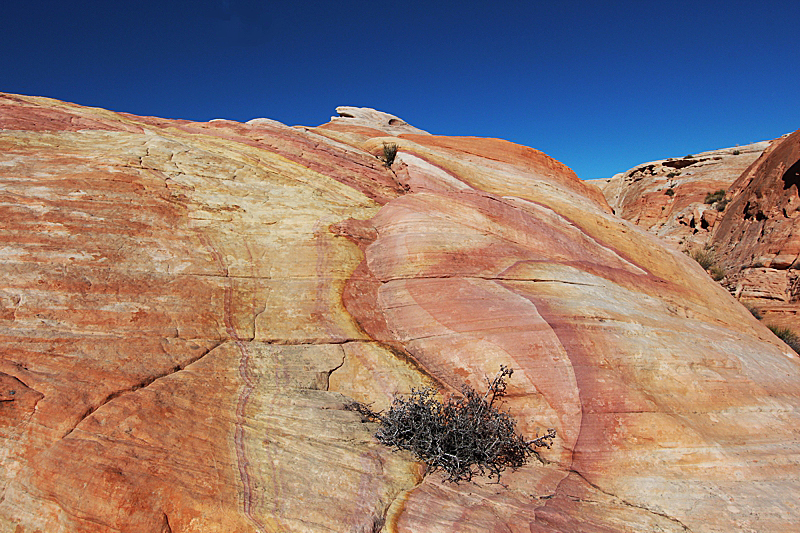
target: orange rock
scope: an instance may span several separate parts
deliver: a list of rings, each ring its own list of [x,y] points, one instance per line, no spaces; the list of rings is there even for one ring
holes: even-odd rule
[[[789,531],[799,520],[797,483],[800,361],[691,259],[611,213],[603,198],[565,167],[541,153],[503,141],[426,135],[388,115],[364,110],[319,128],[290,128],[266,119],[198,123],[125,115],[38,98],[3,95],[0,99],[0,248],[4,282],[0,297],[0,532],[68,531],[72,532],[463,531]],[[556,427],[556,444],[496,483],[448,485],[409,456],[381,446],[372,436],[375,426],[346,408],[354,399],[384,410],[394,394],[433,384],[449,395],[467,383],[478,389],[503,363],[515,368],[505,405],[528,436]],[[390,170],[378,159],[383,142],[395,142],[400,150]]]
[[[751,297],[750,303],[760,310],[769,323],[800,331],[797,317],[800,312],[800,288],[796,282],[800,265],[800,196],[797,191],[800,186],[800,130],[775,142],[731,187],[732,201],[719,223],[712,241],[719,251],[724,267],[739,274],[731,282],[733,287]]]

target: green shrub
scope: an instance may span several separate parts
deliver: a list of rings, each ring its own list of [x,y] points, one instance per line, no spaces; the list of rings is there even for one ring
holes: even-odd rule
[[[740,150],[737,149],[732,152],[734,156],[735,155],[740,155]]]
[[[759,320],[760,320],[764,317],[763,316],[759,310],[752,304],[747,303],[743,303],[743,304],[746,308],[752,315],[754,317]]]
[[[723,199],[717,202],[714,207],[719,212],[723,212],[729,202],[728,198],[723,198]]]
[[[673,188],[669,187],[671,188],[666,189],[664,193],[665,194],[671,197],[674,196],[675,192]]]
[[[796,353],[800,354],[800,337],[794,331],[787,327],[771,326],[770,324],[769,328],[776,336],[793,349]]]
[[[725,190],[721,189],[714,192],[709,192],[706,196],[704,200],[704,204],[712,204],[718,202],[724,198],[725,194]]]
[[[432,471],[443,470],[448,482],[470,481],[474,475],[486,475],[499,481],[501,473],[507,468],[515,469],[524,465],[536,447],[550,447],[556,431],[550,429],[546,435],[528,441],[516,431],[516,422],[510,414],[497,408],[506,391],[505,378],[511,376],[513,370],[501,365],[501,370],[494,379],[488,382],[488,391],[482,396],[466,385],[462,389],[462,397],[449,399],[443,402],[436,398],[437,392],[432,388],[414,389],[408,398],[395,397],[388,412],[376,413],[361,404],[354,404],[348,408],[358,411],[373,421],[379,422],[380,426],[375,436],[383,444],[410,451],[420,460],[424,461]]]
[[[398,148],[397,144],[393,143],[383,143],[383,160],[386,167],[389,168],[391,167],[395,160]]]

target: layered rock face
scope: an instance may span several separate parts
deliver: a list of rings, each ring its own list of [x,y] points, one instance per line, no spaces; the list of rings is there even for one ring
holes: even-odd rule
[[[713,235],[713,244],[721,258],[722,265],[732,273],[726,282],[737,295],[754,303],[770,322],[796,329],[800,326],[800,223],[800,130],[774,142],[761,158],[743,173],[729,189],[732,200]]]
[[[616,214],[661,237],[673,245],[688,247],[699,247],[708,243],[717,222],[722,216],[715,206],[705,202],[706,195],[721,190],[728,190],[733,183],[762,153],[770,144],[769,140],[748,145],[646,163],[607,179],[588,181],[600,188]]]
[[[132,116],[40,98],[4,95],[0,97],[0,263],[5,279],[0,298],[0,532],[382,532],[789,531],[800,521],[800,441],[800,362],[690,258],[614,215],[600,193],[541,152],[498,140],[433,136],[375,110],[340,108],[341,117],[317,128],[291,128],[267,119],[202,123]],[[372,437],[375,427],[347,408],[354,399],[384,410],[395,394],[430,384],[449,394],[467,383],[478,389],[503,363],[515,369],[505,405],[528,436],[555,427],[556,445],[497,483],[448,484],[409,455],[385,448]],[[398,144],[398,156],[390,169],[378,159],[385,141]]]
[[[772,141],[704,153],[679,159],[670,159],[644,164],[606,180],[594,180],[590,182],[600,188],[617,214],[659,236],[672,245],[683,250],[710,248],[726,275],[722,282],[735,296],[760,313],[770,325],[799,330],[800,302],[800,261],[800,225],[797,183],[800,138],[797,132]],[[718,190],[725,190],[724,200],[716,203],[705,203],[706,195]]]

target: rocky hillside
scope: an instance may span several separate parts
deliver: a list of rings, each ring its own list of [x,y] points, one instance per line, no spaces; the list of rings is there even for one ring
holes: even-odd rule
[[[760,159],[738,178],[728,191],[731,201],[713,234],[712,243],[722,266],[729,274],[725,280],[726,284],[737,296],[757,307],[768,322],[800,331],[800,193],[800,130],[776,141],[764,153]]]
[[[339,117],[317,128],[289,127],[270,120],[194,122],[135,116],[40,98],[0,94],[0,263],[4,281],[0,294],[0,533],[209,532],[664,532],[791,531],[800,520],[800,440],[800,360],[692,260],[612,212],[602,195],[563,165],[535,150],[496,139],[432,136],[384,112],[339,107]],[[555,428],[555,445],[497,483],[449,484],[406,452],[396,452],[375,441],[375,426],[347,407],[354,399],[384,410],[394,395],[431,383],[448,395],[466,384],[479,388],[502,364],[515,369],[505,405],[528,436]],[[379,158],[388,141],[399,147],[390,169]]]
[[[768,324],[800,330],[800,278],[797,270],[800,266],[800,219],[797,178],[800,155],[800,134],[796,132],[776,140],[643,164],[609,179],[589,182],[600,188],[617,214],[657,235],[682,251],[708,249],[716,260],[723,285],[749,306],[762,314]]]
[[[645,163],[607,179],[591,180],[587,182],[600,187],[616,214],[661,237],[667,242],[677,246],[702,246],[707,243],[724,207],[704,202],[709,193],[728,189],[732,184],[762,153],[770,144],[770,140],[758,143]]]

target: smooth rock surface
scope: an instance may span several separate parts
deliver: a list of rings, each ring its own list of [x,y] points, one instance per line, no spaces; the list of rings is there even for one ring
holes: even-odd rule
[[[800,520],[800,361],[691,259],[615,215],[596,189],[541,152],[495,139],[443,137],[385,128],[414,128],[403,124],[338,124],[290,128],[268,120],[199,123],[126,115],[35,97],[0,95],[0,261],[5,280],[0,300],[0,533],[69,532],[433,532],[790,531]],[[556,445],[497,483],[447,484],[409,455],[383,447],[372,436],[375,426],[347,407],[354,399],[384,410],[395,395],[430,383],[451,394],[466,383],[479,388],[503,363],[515,368],[506,405],[528,436],[555,427]],[[385,141],[400,148],[391,170],[378,159]]]

